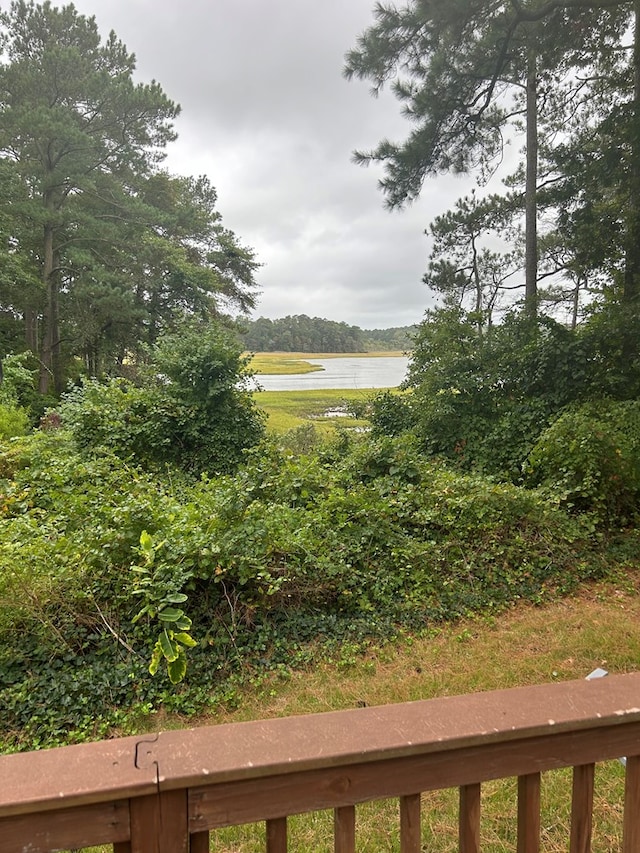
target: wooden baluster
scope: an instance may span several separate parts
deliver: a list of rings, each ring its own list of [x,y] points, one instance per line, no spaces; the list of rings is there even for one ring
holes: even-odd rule
[[[459,821],[459,847],[460,853],[479,853],[480,847],[480,824],[481,802],[481,784],[471,784],[460,788]]]
[[[341,807],[334,809],[334,849],[335,853],[355,853],[355,808],[352,804],[348,806]]]
[[[421,849],[421,794],[417,794],[404,796],[400,797],[400,820],[401,838],[400,847],[401,853],[420,853]]]
[[[591,849],[592,821],[595,765],[590,764],[573,767],[573,783],[570,846],[570,853],[590,853]]]
[[[203,831],[201,832],[195,833],[190,836],[190,844],[189,853],[209,853],[210,839],[210,835],[208,831]]]
[[[187,791],[182,789],[130,799],[131,847],[131,853],[188,853],[189,843],[187,799]]]
[[[287,853],[287,817],[271,819],[266,821],[266,847],[267,853]]]
[[[623,853],[637,853],[640,849],[640,756],[627,757],[626,770],[623,830]]]
[[[517,849],[518,853],[539,853],[540,847],[540,773],[526,775],[518,778],[518,838]]]

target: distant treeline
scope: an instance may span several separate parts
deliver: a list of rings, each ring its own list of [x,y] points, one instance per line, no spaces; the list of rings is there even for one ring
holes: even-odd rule
[[[404,351],[412,348],[412,339],[416,330],[415,326],[384,329],[366,330],[348,324],[305,315],[295,315],[273,320],[262,317],[254,321],[244,321],[243,325],[246,330],[242,335],[246,349],[257,352],[281,351],[288,352],[368,352],[381,350]]]

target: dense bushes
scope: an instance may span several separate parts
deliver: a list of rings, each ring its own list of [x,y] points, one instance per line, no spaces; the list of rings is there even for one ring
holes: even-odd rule
[[[32,375],[25,366],[26,355],[17,356],[13,355],[5,358],[1,366],[0,379],[0,439],[5,439],[26,434],[31,426],[27,404],[32,389]]]
[[[567,410],[542,434],[528,458],[525,466],[526,480],[529,485],[543,485],[551,496],[570,510],[593,513],[598,520],[614,524],[625,523],[636,514],[640,492],[640,401],[619,402],[603,401]]]
[[[261,441],[262,423],[242,382],[243,361],[236,345],[218,331],[167,338],[153,351],[148,371],[134,381],[87,382],[72,391],[35,434],[6,441],[0,457],[0,724],[6,746],[37,745],[101,734],[115,722],[123,728],[160,705],[188,713],[210,702],[234,702],[238,683],[312,659],[328,645],[390,635],[402,627],[417,629],[466,614],[498,610],[521,598],[537,602],[606,571],[605,531],[634,519],[639,492],[640,404],[631,401],[582,404],[586,379],[571,389],[568,378],[579,355],[564,331],[546,322],[527,332],[514,319],[480,356],[470,350],[470,329],[460,332],[457,352],[446,354],[445,340],[433,342],[434,363],[415,366],[421,377],[405,395],[380,394],[372,404],[373,432],[368,436],[341,434],[330,444],[305,431],[282,442]],[[511,365],[506,358],[514,340],[523,346]]]
[[[22,408],[10,403],[0,403],[0,439],[4,439],[24,435],[28,432],[30,427],[28,413]]]
[[[416,425],[418,414],[411,395],[388,391],[383,391],[374,395],[371,401],[369,414],[372,432],[375,437],[385,436],[396,436],[412,430]]]
[[[374,408],[372,422],[378,433],[397,434],[399,426],[417,433],[425,452],[463,470],[483,472],[515,482],[522,482],[522,466],[543,432],[566,408],[602,398],[625,400],[638,397],[638,340],[640,336],[637,318],[629,311],[625,317],[614,305],[593,314],[592,319],[574,331],[545,316],[535,320],[515,312],[480,336],[472,315],[452,308],[429,311],[416,339],[409,382],[413,392],[409,409],[407,403],[390,419],[388,407]]]
[[[165,336],[151,352],[150,362],[138,384],[120,377],[104,383],[88,380],[67,394],[58,408],[64,425],[69,428],[80,448],[105,447],[122,457],[154,469],[167,463],[193,473],[231,471],[238,465],[245,450],[259,441],[263,433],[263,419],[244,383],[246,361],[242,358],[239,345],[231,333],[215,326],[183,328],[179,334]]]
[[[313,456],[291,457],[272,444],[255,449],[237,474],[194,480],[149,475],[109,451],[83,453],[63,429],[18,440],[0,456],[4,498],[0,508],[0,535],[5,546],[0,557],[0,722],[7,743],[38,744],[103,732],[102,726],[164,705],[188,712],[208,701],[231,701],[239,678],[306,659],[317,642],[388,634],[401,625],[416,628],[478,610],[498,609],[521,597],[538,600],[601,571],[603,564],[579,521],[550,506],[537,492],[454,473],[425,462],[411,439],[341,442]],[[179,610],[194,621],[190,633],[198,646],[186,650],[190,663],[183,684],[173,688],[163,666],[153,679],[147,671],[159,633],[180,644]]]

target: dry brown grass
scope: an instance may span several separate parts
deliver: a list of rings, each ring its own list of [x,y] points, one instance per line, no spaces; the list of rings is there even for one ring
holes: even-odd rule
[[[369,649],[363,656],[346,651],[339,662],[326,662],[308,671],[294,673],[288,681],[274,680],[245,695],[241,707],[232,712],[220,711],[197,720],[200,725],[326,711],[366,704],[383,704],[521,685],[582,678],[598,665],[618,673],[640,668],[640,576],[630,575],[613,582],[588,585],[577,596],[538,607],[522,604],[496,617],[468,620]],[[613,853],[620,850],[624,768],[615,760],[597,767],[592,853]],[[516,844],[516,782],[510,779],[484,784],[482,804],[482,850],[491,853],[514,851]],[[569,770],[544,774],[542,792],[542,849],[554,853],[567,850],[571,783]],[[428,792],[423,795],[423,849],[444,853],[457,851],[457,790]],[[371,852],[399,850],[397,800],[360,805],[357,810],[357,850]],[[290,819],[290,851],[332,851],[332,814],[324,812]],[[264,850],[264,827],[248,826],[212,833],[212,849],[229,853],[257,853]],[[175,726],[175,719],[163,721]]]
[[[600,665],[615,673],[640,669],[640,576],[634,574],[615,583],[594,584],[586,587],[576,596],[538,607],[523,603],[495,617],[480,617],[425,631],[423,636],[406,635],[393,642],[373,648],[361,655],[344,648],[341,660],[323,663],[310,670],[294,672],[286,682],[276,677],[256,691],[245,693],[239,709],[231,711],[221,709],[200,719],[199,725],[327,711],[356,706],[364,702],[374,705],[579,678]]]
[[[629,573],[615,582],[591,584],[572,598],[537,607],[523,603],[496,617],[466,620],[370,649],[362,656],[347,647],[338,662],[325,662],[305,672],[293,673],[289,680],[274,679],[257,690],[246,692],[240,707],[232,713],[221,709],[194,722],[199,725],[327,711],[367,704],[382,704],[583,677],[599,665],[617,673],[640,669],[640,573]],[[625,772],[617,760],[596,767],[592,853],[617,853],[622,847],[622,809]],[[505,779],[482,785],[482,850],[486,853],[505,853],[516,849],[516,779]],[[548,853],[563,853],[568,849],[571,770],[544,773],[542,782],[541,849]],[[422,796],[423,849],[439,853],[457,852],[458,790],[425,792]],[[357,806],[357,850],[367,853],[399,850],[398,801],[386,800]],[[289,819],[290,853],[332,853],[332,812],[320,812]],[[211,849],[221,853],[264,853],[265,833],[263,824],[229,828],[211,833]],[[156,722],[158,729],[195,723],[160,714]]]

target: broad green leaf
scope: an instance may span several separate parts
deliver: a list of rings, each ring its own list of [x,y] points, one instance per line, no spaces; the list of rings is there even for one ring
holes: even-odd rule
[[[198,645],[196,641],[187,633],[182,632],[180,633],[174,634],[174,640],[175,640],[190,648],[194,647]]]
[[[165,600],[171,603],[182,603],[188,600],[188,595],[181,593],[176,593],[166,596]]]
[[[145,530],[143,530],[140,535],[140,546],[143,552],[147,554],[153,551],[153,542],[152,538],[149,533]]]
[[[178,646],[173,643],[165,630],[159,636],[159,642],[161,646],[162,652],[167,661],[170,662],[174,661],[178,656]]]
[[[182,652],[175,660],[168,663],[167,668],[171,683],[176,684],[182,681],[186,672],[187,664],[186,657],[183,651],[179,650]]]
[[[152,655],[151,661],[149,667],[149,672],[152,676],[156,674],[158,667],[163,656],[162,648],[158,640],[155,645]]]
[[[176,622],[184,616],[184,612],[180,609],[167,607],[158,612],[158,617],[161,621],[166,622]]]

